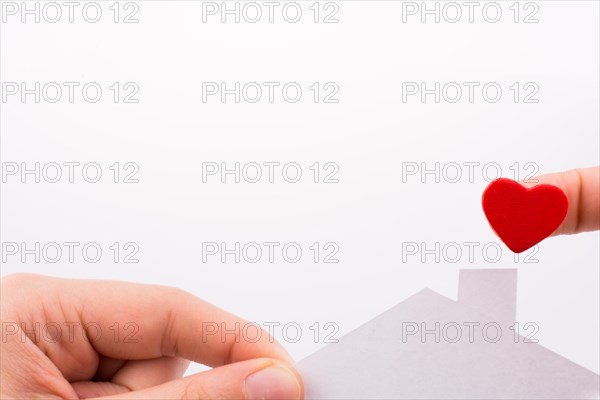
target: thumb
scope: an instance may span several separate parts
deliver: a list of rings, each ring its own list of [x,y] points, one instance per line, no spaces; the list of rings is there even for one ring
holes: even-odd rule
[[[540,184],[550,184],[559,187],[567,195],[569,207],[565,220],[552,235],[565,234],[571,234],[596,230],[600,229],[600,167],[591,167],[544,175],[535,177],[528,181],[522,182],[526,187],[530,187]]]
[[[303,399],[303,386],[299,374],[291,367],[281,361],[263,358],[244,361],[226,365],[204,372],[196,374],[142,390],[129,392],[102,398],[106,400],[111,399],[224,399]]]

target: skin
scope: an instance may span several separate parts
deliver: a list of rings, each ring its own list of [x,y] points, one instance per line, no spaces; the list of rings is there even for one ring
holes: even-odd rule
[[[564,191],[568,199],[569,205],[567,214],[564,221],[552,235],[573,234],[598,230],[600,229],[600,167],[591,167],[571,170],[564,172],[550,174],[539,176],[528,182],[521,182],[525,186],[530,187],[540,184],[550,184],[558,187]]]
[[[250,343],[258,335],[247,333],[248,341],[236,334],[211,334],[208,325],[224,323],[229,332],[235,331],[236,322],[243,328],[246,322],[183,291],[168,287],[121,282],[62,279],[30,274],[17,274],[1,278],[1,314],[2,324],[0,398],[63,398],[72,399],[111,396],[110,399],[243,399],[247,397],[244,379],[253,373],[275,365],[290,373],[297,381],[295,397],[302,398],[302,380],[289,365],[292,361],[284,349],[264,332],[256,343]],[[215,368],[208,371],[182,378],[190,359]],[[61,338],[56,340],[58,330],[60,326]]]
[[[180,399],[244,399],[247,394],[244,384],[246,377],[268,367],[277,366],[295,375],[298,385],[295,397],[301,398],[303,391],[300,377],[289,365],[292,361],[284,349],[265,333],[255,344],[231,334],[225,336],[209,334],[207,323],[224,323],[230,332],[237,322],[243,327],[246,322],[187,293],[173,288],[120,282],[61,279],[29,274],[16,274],[1,279],[1,306],[2,332],[0,373],[0,398],[79,398],[106,397],[112,399]],[[569,210],[564,221],[553,235],[572,234],[600,229],[600,167],[592,167],[536,177],[538,182],[525,182],[525,186],[547,183],[560,187],[569,198]],[[190,360],[216,368],[209,371],[182,378]],[[60,340],[52,340],[54,331],[34,332],[36,324],[42,327],[57,323],[62,333]],[[70,338],[69,326],[73,326],[73,334]]]

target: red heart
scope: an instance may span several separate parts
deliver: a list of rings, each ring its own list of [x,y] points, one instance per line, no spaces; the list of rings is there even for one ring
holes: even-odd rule
[[[528,189],[515,181],[505,178],[499,178],[490,183],[483,193],[482,204],[484,212],[492,228],[502,241],[515,253],[520,253],[536,245],[555,231],[565,218],[568,208],[568,201],[564,192],[558,187],[547,184],[540,184]]]

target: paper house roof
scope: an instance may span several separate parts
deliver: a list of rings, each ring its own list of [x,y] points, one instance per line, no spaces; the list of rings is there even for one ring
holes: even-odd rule
[[[535,324],[517,330],[524,335],[515,334],[514,328],[516,297],[516,270],[464,270],[460,272],[458,301],[454,301],[428,289],[421,291],[348,334],[298,363],[297,368],[304,378],[306,399],[564,399],[579,399],[598,398],[600,390],[600,376],[535,343]]]

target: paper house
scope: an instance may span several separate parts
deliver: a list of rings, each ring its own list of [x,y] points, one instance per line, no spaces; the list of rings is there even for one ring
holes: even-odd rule
[[[535,343],[537,325],[515,326],[517,270],[497,269],[481,270],[464,270],[460,272],[458,302],[427,289],[421,291],[348,334],[298,363],[297,368],[304,378],[306,399],[552,399],[579,399],[598,398],[600,391],[600,376]]]

